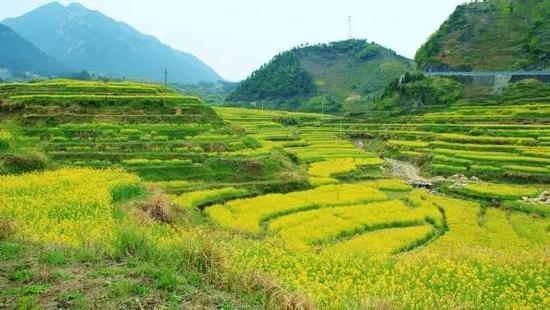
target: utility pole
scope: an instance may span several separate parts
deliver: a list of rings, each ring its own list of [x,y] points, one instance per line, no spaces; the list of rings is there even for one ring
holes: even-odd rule
[[[348,40],[351,40],[353,38],[352,31],[352,16],[348,16]]]
[[[164,74],[165,85],[167,88],[168,84],[168,72],[166,68],[165,67]]]

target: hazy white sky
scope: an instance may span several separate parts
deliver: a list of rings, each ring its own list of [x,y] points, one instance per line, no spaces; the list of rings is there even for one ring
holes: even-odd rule
[[[377,42],[405,56],[412,58],[417,48],[432,34],[457,6],[466,0],[79,0],[81,4],[101,12],[117,20],[126,22],[140,31],[157,37],[163,42],[177,49],[192,53],[214,68],[224,78],[235,81],[242,79],[279,52],[305,42],[314,43],[346,39],[348,31],[347,16],[351,15],[353,19],[353,36]],[[0,0],[0,19],[19,16],[52,0]],[[68,0],[59,2],[66,4],[73,2]]]

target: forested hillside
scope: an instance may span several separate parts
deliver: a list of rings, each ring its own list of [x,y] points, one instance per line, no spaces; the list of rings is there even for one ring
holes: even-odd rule
[[[375,43],[370,43],[365,40],[349,40],[332,43],[298,47],[275,56],[270,62],[264,65],[239,85],[227,100],[231,102],[242,102],[248,104],[252,102],[260,102],[269,107],[285,109],[294,109],[310,111],[337,111],[350,108],[356,105],[364,104],[366,99],[380,93],[388,82],[414,67],[413,62]]]
[[[550,65],[550,1],[544,0],[489,0],[469,3],[458,6],[454,12],[433,36],[418,50],[415,60],[421,68],[429,70],[455,70],[478,71],[503,70],[541,70],[548,69]]]

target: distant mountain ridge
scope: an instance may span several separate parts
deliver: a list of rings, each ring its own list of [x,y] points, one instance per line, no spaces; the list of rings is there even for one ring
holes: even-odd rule
[[[66,69],[62,64],[48,56],[31,43],[20,36],[9,27],[0,24],[0,69],[5,71],[0,73],[0,78],[6,79],[12,77],[31,77],[35,75],[47,76],[65,73]]]
[[[459,5],[448,19],[439,29],[418,51],[415,58],[418,65],[424,70],[445,71],[502,71],[525,70],[550,70],[550,0],[486,0]]]
[[[239,84],[234,92],[226,100],[230,102],[259,102],[272,108],[312,111],[336,111],[344,109],[353,109],[354,105],[364,104],[366,99],[382,92],[388,83],[402,74],[414,68],[414,61],[398,55],[393,51],[377,44],[362,40],[349,40],[309,46],[302,46],[282,53],[276,56],[268,63],[264,65]]]
[[[156,81],[164,80],[162,71],[167,68],[169,72],[169,77],[172,81],[185,83],[214,82],[222,79],[216,72],[193,55],[178,51],[162,43],[155,37],[143,34],[126,24],[112,19],[97,11],[89,10],[77,2],[66,6],[56,2],[52,2],[19,17],[6,19],[2,23],[10,27],[23,37],[54,58],[59,60],[74,70],[87,70],[109,76],[135,78]]]

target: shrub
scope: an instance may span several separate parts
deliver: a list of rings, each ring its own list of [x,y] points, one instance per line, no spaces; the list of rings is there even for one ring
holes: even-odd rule
[[[0,237],[0,261],[3,260],[11,259],[12,258],[16,258],[23,250],[24,252],[24,248],[21,244],[17,243],[7,242],[2,242]]]
[[[114,187],[111,191],[111,193],[112,201],[116,203],[117,202],[125,201],[138,196],[143,195],[144,191],[143,187],[139,184],[130,184],[126,185],[121,185]]]
[[[55,266],[63,266],[67,264],[67,259],[65,255],[62,251],[56,249],[56,250],[49,251],[41,254],[38,260],[42,263],[46,263]]]
[[[272,119],[273,121],[284,125],[285,126],[297,126],[301,124],[301,120],[296,118],[288,117],[281,117],[277,116]]]
[[[156,272],[155,277],[156,278],[157,286],[159,289],[168,290],[173,290],[179,286],[180,282],[180,281],[176,275],[177,273],[175,270],[171,269],[161,269]]]
[[[37,153],[24,153],[20,154],[5,154],[0,157],[2,162],[3,170],[8,173],[21,173],[37,171],[43,170],[47,168],[48,164],[48,160],[43,154]]]
[[[420,109],[431,106],[444,105],[449,105],[464,97],[464,85],[451,79],[436,77],[427,77],[420,73],[413,73],[407,72],[404,76],[396,79],[387,86],[382,97],[382,102],[389,100],[390,106],[403,108],[406,110],[413,110]]]
[[[9,149],[9,143],[4,139],[0,139],[0,151],[4,151]]]

